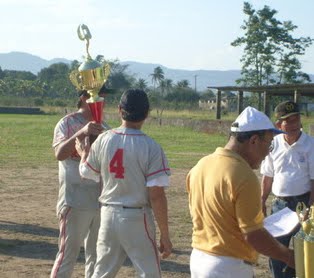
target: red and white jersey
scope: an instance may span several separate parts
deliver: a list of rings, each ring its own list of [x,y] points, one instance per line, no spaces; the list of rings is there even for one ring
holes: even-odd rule
[[[57,206],[57,213],[61,210],[64,205],[81,209],[91,209],[99,207],[98,199],[101,191],[100,184],[93,181],[80,178],[79,168],[80,158],[75,150],[70,157],[62,161],[59,161],[59,190]],[[62,118],[57,124],[54,131],[53,146],[54,148],[61,143],[73,136],[78,131],[85,126],[89,122],[79,113],[72,113]]]
[[[156,180],[162,183],[153,185],[168,186],[168,176],[170,176],[170,171],[166,157],[160,145],[140,130],[120,127],[115,129],[110,130],[100,135],[91,147],[89,155],[84,164],[81,164],[81,175],[87,178],[102,177],[103,185],[102,193],[99,200],[104,204],[111,204],[135,207],[139,207],[149,205],[147,186],[151,186],[150,181]]]

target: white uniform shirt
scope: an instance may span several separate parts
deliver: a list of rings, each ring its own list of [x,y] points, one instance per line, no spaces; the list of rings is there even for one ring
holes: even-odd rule
[[[79,169],[80,157],[75,150],[70,157],[62,161],[59,161],[59,190],[57,206],[57,215],[64,205],[81,209],[94,209],[99,208],[99,204],[98,199],[101,191],[100,184],[101,183],[90,180],[82,179],[79,173]],[[89,122],[80,114],[76,113],[72,113],[62,118],[57,124],[55,128],[53,142],[52,146],[55,147],[75,134],[79,130]]]
[[[314,180],[314,138],[302,132],[301,136],[295,144],[289,145],[284,139],[284,135],[282,134],[275,136],[273,142],[273,149],[270,154],[266,157],[261,166],[261,174],[269,177],[273,177],[272,191],[274,195],[283,197],[286,196],[294,196],[301,195],[307,192],[311,191],[311,187],[310,180]]]
[[[82,177],[96,179],[101,175],[103,182],[103,188],[101,196],[99,200],[103,204],[112,204],[133,207],[140,207],[149,205],[147,186],[155,186],[157,182],[161,182],[158,185],[167,186],[170,173],[167,160],[161,147],[151,138],[144,134],[141,130],[125,128],[118,128],[108,131],[98,137],[91,147],[89,155],[85,163],[81,164],[80,171]]]

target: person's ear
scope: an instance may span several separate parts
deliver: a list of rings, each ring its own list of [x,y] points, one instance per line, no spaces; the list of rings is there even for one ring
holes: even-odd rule
[[[275,125],[276,128],[281,130],[281,121],[277,121],[276,120]]]
[[[252,144],[256,144],[257,140],[259,136],[256,134],[255,134],[251,136],[249,140],[250,143]]]

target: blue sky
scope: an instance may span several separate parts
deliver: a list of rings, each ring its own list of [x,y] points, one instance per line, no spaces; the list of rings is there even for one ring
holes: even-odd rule
[[[241,49],[230,46],[231,41],[242,35],[240,27],[245,19],[243,12],[243,1],[233,0],[166,0],[153,1],[148,0],[12,0],[0,0],[0,53],[6,53],[12,51],[28,52],[46,59],[59,58],[76,59],[80,61],[85,53],[85,42],[78,39],[76,31],[79,24],[87,24],[93,36],[90,42],[90,54],[94,57],[99,54],[108,59],[118,59],[122,61],[134,61],[160,64],[171,68],[196,70],[200,69],[215,70],[229,70],[241,68],[240,59],[242,55]],[[260,9],[267,5],[278,11],[276,18],[281,21],[290,20],[298,27],[293,37],[306,36],[314,37],[314,22],[313,18],[314,0],[273,0],[265,1],[253,0],[248,2],[252,4],[255,9]],[[303,66],[303,71],[314,74],[314,44],[307,51],[305,56],[299,58]]]

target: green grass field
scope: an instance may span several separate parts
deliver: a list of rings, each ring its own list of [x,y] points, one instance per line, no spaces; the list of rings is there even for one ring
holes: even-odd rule
[[[0,164],[4,167],[37,167],[40,165],[48,165],[55,164],[52,147],[51,148],[54,127],[62,115],[28,115],[0,114]],[[226,142],[228,136],[219,134],[208,134],[196,131],[189,127],[173,126],[165,125],[161,126],[152,123],[144,125],[143,130],[145,133],[155,139],[163,148],[168,158],[171,168],[189,168],[195,164],[201,157],[213,151],[218,146],[223,146]],[[195,118],[192,112],[178,112],[171,111],[165,113],[165,117],[174,116],[190,119],[199,118],[200,112],[195,112]],[[304,132],[309,132],[309,126],[314,123],[312,118],[302,117]],[[115,127],[121,124],[116,120],[107,120],[110,126]]]
[[[0,164],[4,167],[37,167],[43,165],[48,165],[55,164],[52,147],[51,148],[54,127],[61,117],[60,115],[26,115],[0,114]],[[145,133],[155,139],[163,148],[168,158],[171,168],[189,168],[195,164],[200,157],[213,151],[217,145],[223,145],[226,140],[225,136],[216,134],[209,135],[204,133],[197,132],[188,127],[164,126],[160,126],[153,124],[145,124],[143,130]],[[113,127],[118,126],[119,122],[115,120],[109,120],[108,124]]]

